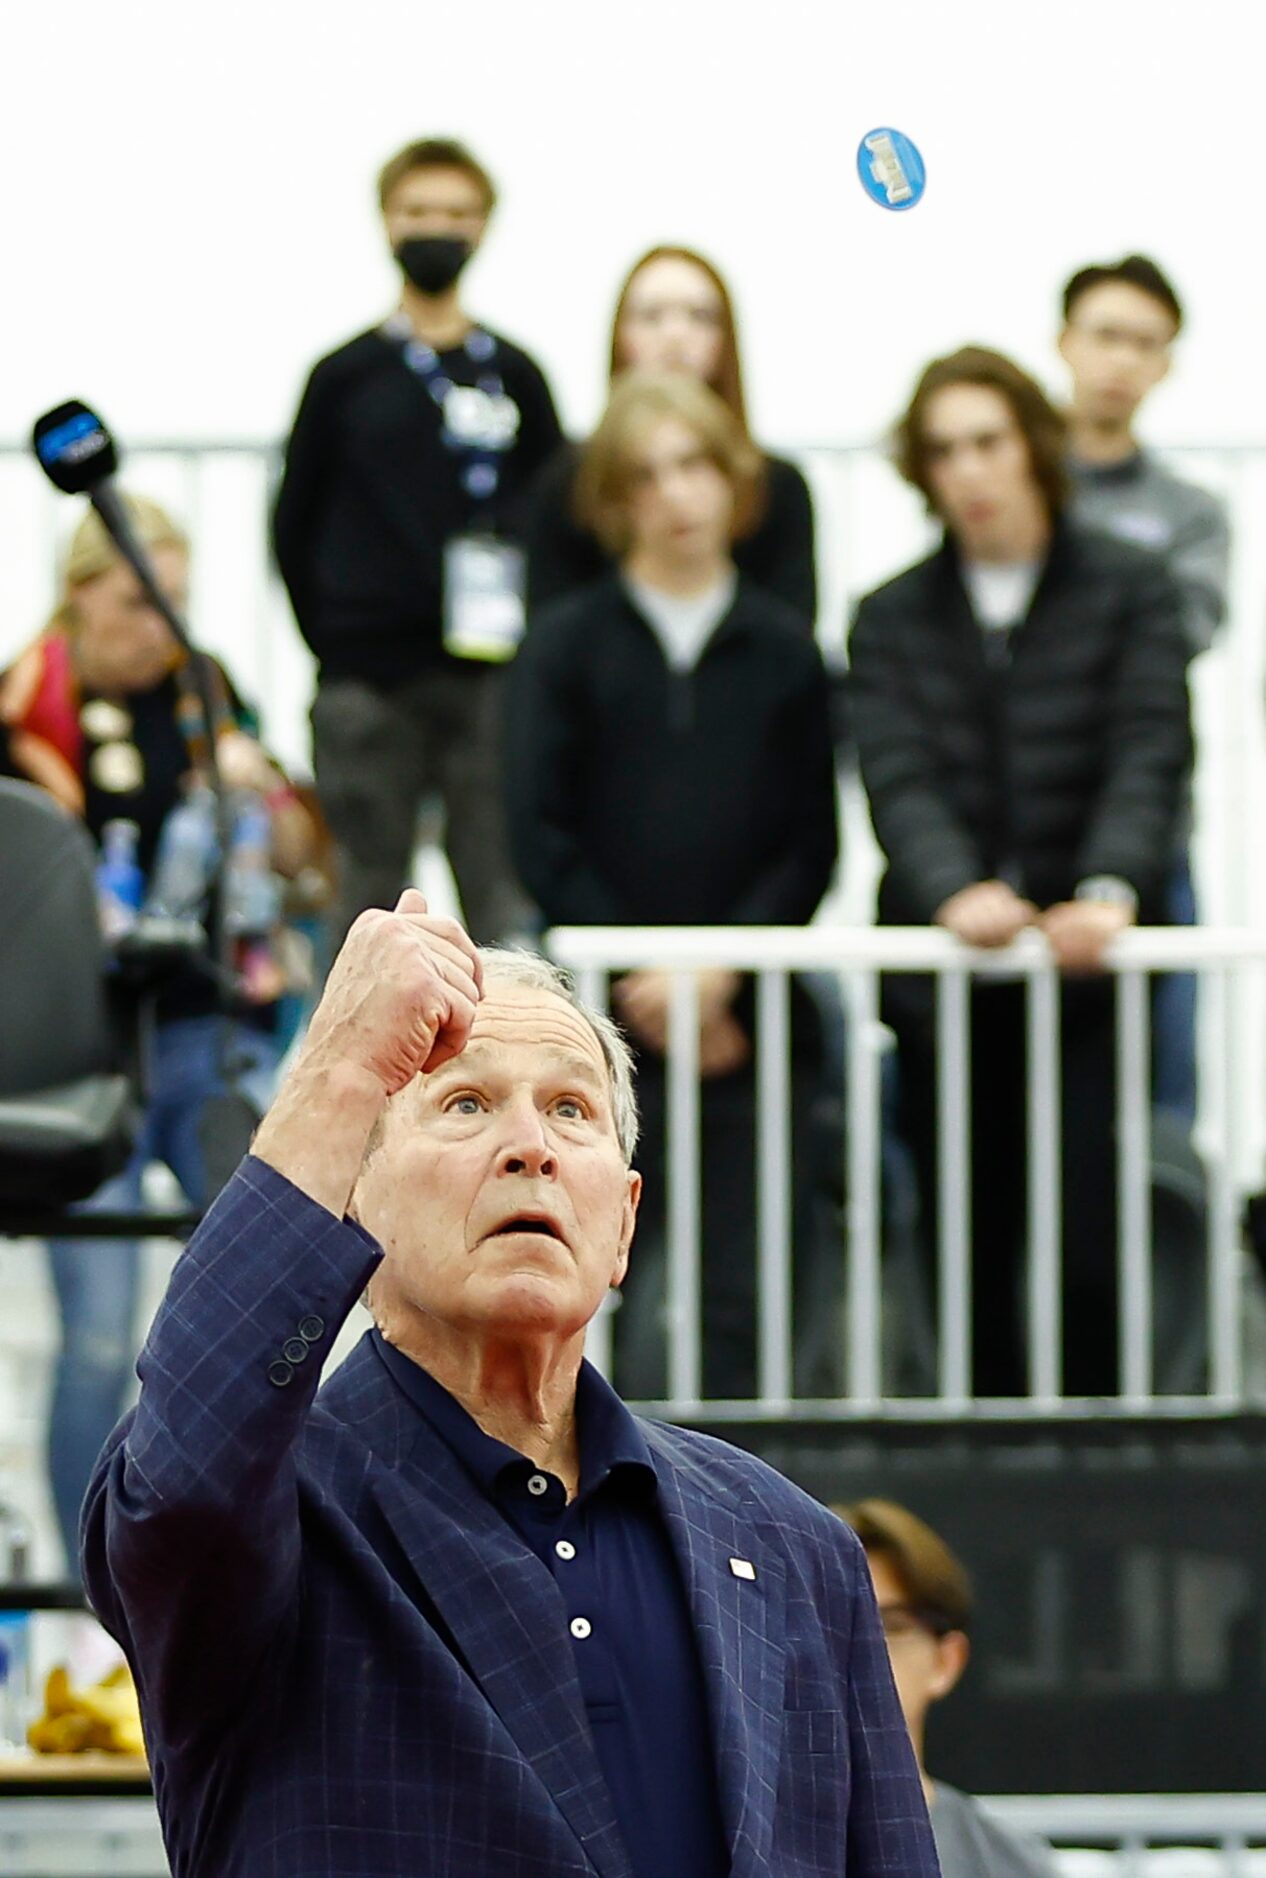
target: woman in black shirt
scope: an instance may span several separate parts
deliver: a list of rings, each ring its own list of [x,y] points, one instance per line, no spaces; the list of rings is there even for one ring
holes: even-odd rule
[[[612,380],[628,368],[687,373],[715,389],[747,430],[747,423],[733,307],[726,284],[711,263],[689,249],[661,246],[648,251],[632,268],[619,294],[612,330],[610,370]],[[787,459],[766,457],[766,501],[754,527],[734,546],[735,565],[750,581],[785,600],[812,631],[816,610],[813,513],[804,475]],[[526,530],[529,602],[533,609],[603,576],[611,564],[604,548],[573,514],[573,491],[578,459],[577,447],[565,444],[540,471],[530,496]]]

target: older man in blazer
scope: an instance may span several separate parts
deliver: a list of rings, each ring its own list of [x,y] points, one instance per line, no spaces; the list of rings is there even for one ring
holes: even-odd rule
[[[626,1264],[636,1214],[635,1105],[623,1039],[540,960],[482,953],[410,890],[394,911],[362,914],[335,964],[301,1052],[245,1160],[180,1260],[141,1359],[142,1397],[103,1453],[85,1511],[83,1561],[93,1604],[134,1665],[173,1878],[837,1878],[935,1878],[936,1856],[860,1547],[831,1514],[760,1463],[715,1440],[635,1419],[582,1356],[585,1327]],[[340,1326],[365,1288],[377,1324],[318,1393],[319,1369]]]

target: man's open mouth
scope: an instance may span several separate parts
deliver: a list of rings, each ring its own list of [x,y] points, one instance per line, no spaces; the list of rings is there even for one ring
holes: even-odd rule
[[[496,1228],[491,1236],[498,1236],[521,1233],[534,1233],[559,1241],[563,1238],[561,1233],[555,1224],[547,1218],[535,1215],[524,1214],[514,1216]]]

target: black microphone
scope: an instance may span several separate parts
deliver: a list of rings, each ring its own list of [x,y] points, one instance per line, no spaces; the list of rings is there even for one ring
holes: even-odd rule
[[[101,420],[80,401],[74,400],[64,404],[38,418],[33,429],[33,447],[38,460],[57,488],[66,494],[88,494],[104,479],[113,476],[118,466],[118,455],[112,438]]]
[[[42,415],[35,423],[32,436],[34,454],[51,481],[63,494],[86,495],[119,553],[136,574],[147,597],[185,651],[192,651],[187,627],[159,587],[149,557],[135,535],[128,513],[113,481],[120,460],[116,444],[102,419],[81,401],[71,400]]]

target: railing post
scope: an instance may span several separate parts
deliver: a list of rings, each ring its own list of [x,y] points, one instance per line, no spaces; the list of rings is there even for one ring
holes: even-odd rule
[[[700,1309],[700,1164],[699,1017],[698,982],[694,969],[673,969],[668,1031],[667,1100],[668,1340],[668,1381],[670,1398],[679,1401],[699,1401],[701,1388]]]
[[[971,1067],[970,1010],[972,979],[968,970],[947,968],[936,978],[939,1299],[938,1366],[941,1399],[965,1404],[971,1393],[971,1234],[972,1208]]]
[[[847,1195],[848,1394],[856,1403],[877,1404],[881,1386],[880,1236],[881,1190],[880,1060],[877,975],[872,969],[846,973],[842,984],[851,1016],[848,1057]]]
[[[1243,1398],[1240,1293],[1240,1250],[1234,1170],[1231,1159],[1231,1118],[1235,1103],[1235,1062],[1237,1056],[1229,968],[1217,964],[1206,972],[1204,987],[1208,998],[1210,1019],[1217,1046],[1214,1057],[1218,1067],[1214,1092],[1217,1123],[1215,1151],[1212,1158],[1208,1228],[1208,1301],[1209,1391],[1215,1397],[1238,1404]],[[1253,1049],[1253,1060],[1260,1060],[1260,1048]]]
[[[1153,1395],[1153,1316],[1151,1170],[1151,1087],[1148,1008],[1150,982],[1147,974],[1136,970],[1121,970],[1116,985],[1116,1075],[1118,1274],[1119,1297],[1118,1334],[1121,1394],[1138,1402]]]
[[[756,1010],[758,1099],[757,1136],[758,1162],[758,1383],[762,1405],[787,1402],[792,1394],[792,1232],[794,1180],[790,1098],[790,1067],[789,980],[787,972],[763,970],[758,977]]]
[[[1031,968],[1026,997],[1028,1108],[1028,1232],[1029,1254],[1028,1319],[1030,1397],[1046,1402],[1059,1398],[1062,1380],[1062,1275],[1060,990],[1058,974],[1048,957]]]
[[[612,1322],[618,1308],[617,1295],[609,1292],[597,1314],[590,1322],[585,1339],[585,1356],[603,1376],[610,1379],[612,1371]],[[597,966],[581,966],[572,974],[577,994],[590,1009],[605,1012],[609,1010],[608,974]]]

